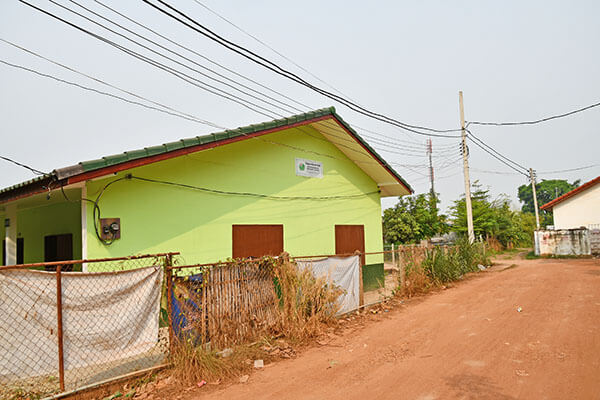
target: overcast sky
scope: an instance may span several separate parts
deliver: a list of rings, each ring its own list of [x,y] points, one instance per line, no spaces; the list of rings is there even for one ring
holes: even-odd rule
[[[564,112],[600,101],[599,1],[380,1],[230,1],[202,0],[204,4],[281,52],[328,84],[362,105],[405,122],[439,128],[459,128],[458,90],[464,91],[466,120],[488,121],[530,120]],[[2,139],[0,155],[10,157],[44,171],[111,154],[216,131],[216,129],[89,92],[0,64]],[[266,121],[267,117],[199,89],[13,0],[4,0],[0,6],[0,37],[118,86],[222,126],[231,128]],[[333,105],[346,121],[389,137],[397,143],[394,149],[367,138],[387,161],[403,165],[396,168],[418,193],[429,191],[424,138],[367,118],[257,66],[157,12],[142,1],[101,0],[108,5],[205,56],[315,109]],[[541,172],[582,167],[600,163],[600,107],[574,116],[535,126],[505,127],[473,127],[472,132],[498,151],[522,165],[539,170],[539,178],[592,179],[600,174],[600,166],[569,173],[545,174]],[[445,208],[464,191],[458,140],[433,138],[436,187]],[[171,0],[173,5],[222,35],[284,65],[315,84],[325,85],[209,12],[193,0]],[[470,153],[471,177],[490,189],[494,196],[505,192],[516,202],[516,188],[527,180],[471,144]],[[101,89],[99,85],[0,42],[0,59]],[[0,187],[4,187],[34,177],[28,170],[0,161]],[[44,0],[27,0],[112,38],[116,37]],[[76,0],[117,22],[134,26],[91,0]],[[55,0],[81,12],[70,0]],[[395,199],[384,199],[385,207],[395,204]],[[372,137],[378,136],[358,129],[359,133]]]

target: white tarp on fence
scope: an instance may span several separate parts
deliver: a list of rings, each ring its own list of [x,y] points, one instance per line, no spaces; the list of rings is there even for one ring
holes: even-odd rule
[[[163,271],[160,266],[128,271],[97,273],[82,273],[72,272],[62,273],[63,334],[65,370],[110,362],[140,354],[150,350],[157,344],[158,338],[161,288]],[[23,378],[50,374],[56,377],[58,366],[56,273],[26,270],[0,270],[0,382],[5,378]]]
[[[331,257],[322,259],[306,260],[295,260],[300,268],[311,268],[315,276],[320,277],[324,276],[340,287],[345,290],[345,294],[341,295],[339,299],[340,307],[338,314],[342,314],[357,309],[360,301],[360,256],[352,256],[350,257]]]

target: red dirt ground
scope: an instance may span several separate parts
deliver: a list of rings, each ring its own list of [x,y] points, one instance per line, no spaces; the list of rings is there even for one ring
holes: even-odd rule
[[[514,262],[516,267],[503,270],[499,265],[450,289],[408,302],[381,316],[380,321],[373,321],[337,337],[327,345],[308,349],[295,359],[277,362],[251,375],[248,383],[202,389],[173,396],[186,399],[371,399],[600,399],[600,260],[502,260],[505,267]]]

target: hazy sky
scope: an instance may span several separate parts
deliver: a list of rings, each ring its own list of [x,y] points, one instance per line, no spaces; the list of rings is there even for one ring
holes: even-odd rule
[[[600,101],[600,1],[384,1],[379,2],[351,1],[229,1],[203,0],[204,4],[244,28],[360,104],[405,122],[439,128],[459,128],[458,90],[464,91],[466,120],[498,121],[534,119],[567,111]],[[0,153],[45,171],[110,154],[217,131],[212,128],[78,89],[0,64],[2,141]],[[195,87],[31,9],[15,0],[4,0],[0,6],[0,37],[111,83],[215,123],[231,128],[264,121],[269,118]],[[419,194],[429,189],[423,137],[371,120],[253,64],[162,15],[141,1],[101,0],[108,5],[212,59],[314,108],[334,105],[344,120],[392,138],[411,155],[366,138],[390,162],[414,167],[396,167]],[[531,127],[473,127],[473,133],[502,153],[521,164],[538,170],[540,178],[592,179],[600,174],[600,167],[559,174],[541,173],[600,163],[600,107],[568,118]],[[464,191],[457,139],[433,139],[436,184],[445,208]],[[516,201],[516,188],[526,180],[472,144],[470,148],[471,178],[490,188],[493,195],[507,193]],[[217,32],[272,59],[319,85],[324,85],[209,12],[193,0],[171,0],[173,4]],[[0,42],[0,59],[100,89],[99,85]],[[0,161],[0,187],[4,187],[34,177],[28,171]],[[27,0],[104,34],[99,28],[44,0]],[[111,19],[133,26],[92,0],[76,0]],[[74,10],[78,7],[68,0],[55,0]],[[384,206],[391,206],[396,199],[385,199]]]

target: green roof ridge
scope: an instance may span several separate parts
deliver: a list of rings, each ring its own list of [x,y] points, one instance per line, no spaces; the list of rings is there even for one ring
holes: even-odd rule
[[[147,156],[161,154],[180,149],[219,141],[225,139],[233,138],[248,134],[276,128],[311,119],[327,115],[334,115],[343,122],[340,117],[336,114],[334,107],[327,107],[292,116],[269,121],[226,130],[196,137],[183,139],[177,141],[164,143],[160,145],[148,147],[141,149],[136,149],[113,155],[105,156],[99,159],[83,161],[78,164],[87,172],[114,165],[124,162],[147,157]],[[345,126],[350,127],[345,122]]]

